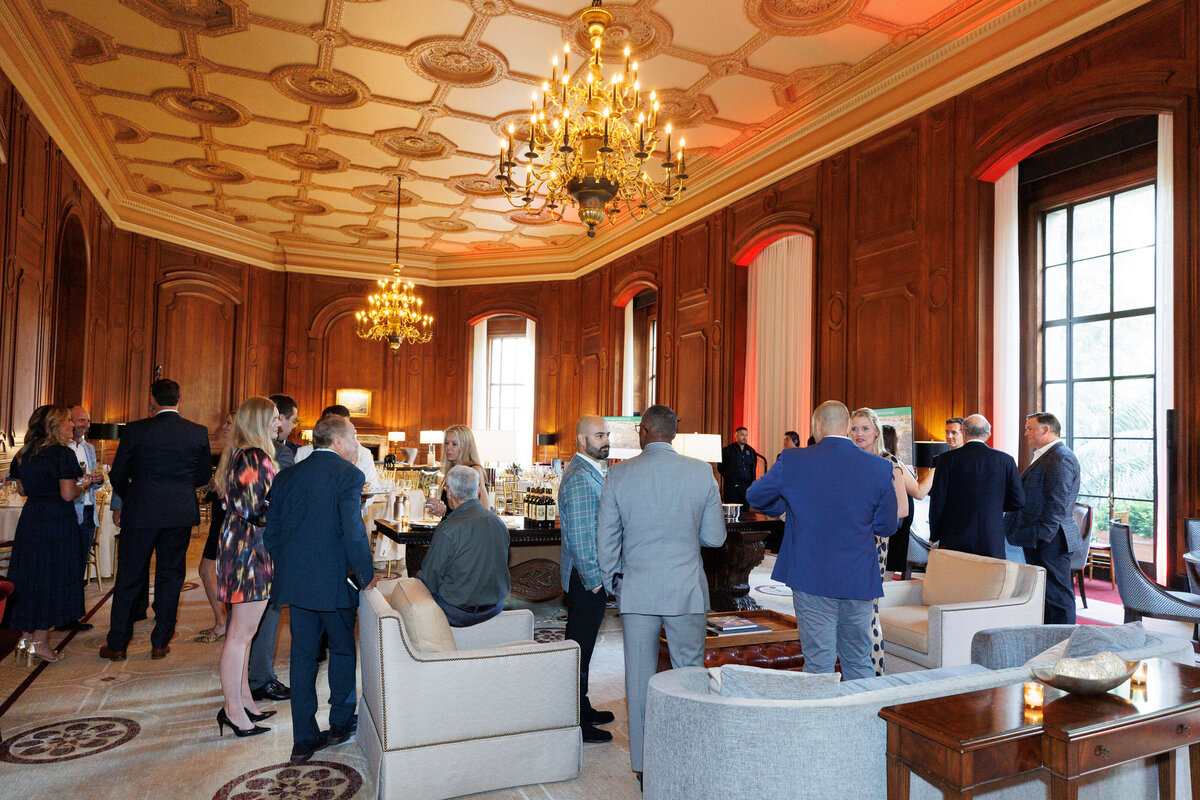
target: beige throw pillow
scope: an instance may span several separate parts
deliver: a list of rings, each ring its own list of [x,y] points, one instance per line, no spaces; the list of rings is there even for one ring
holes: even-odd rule
[[[414,578],[403,578],[398,580],[390,599],[390,604],[400,615],[411,643],[421,653],[453,652],[457,649],[451,628],[444,613],[434,600],[421,580]]]

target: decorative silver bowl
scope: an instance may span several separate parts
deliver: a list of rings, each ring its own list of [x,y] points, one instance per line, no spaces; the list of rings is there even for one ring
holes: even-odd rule
[[[1125,661],[1127,668],[1121,675],[1100,679],[1092,679],[1066,676],[1053,674],[1052,667],[1036,666],[1031,668],[1032,676],[1036,679],[1050,686],[1072,694],[1096,695],[1105,693],[1131,678],[1141,661]]]
[[[728,522],[736,522],[740,519],[741,504],[732,503],[728,504],[721,504],[724,511],[725,520]]]

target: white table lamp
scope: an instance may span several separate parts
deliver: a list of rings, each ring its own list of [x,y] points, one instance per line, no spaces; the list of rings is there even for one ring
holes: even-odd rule
[[[428,457],[427,462],[429,466],[437,466],[436,453],[436,446],[444,440],[444,431],[440,430],[421,430],[419,436],[419,442],[424,445],[428,445]]]

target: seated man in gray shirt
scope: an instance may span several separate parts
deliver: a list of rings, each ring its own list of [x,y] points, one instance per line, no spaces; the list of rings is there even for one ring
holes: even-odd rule
[[[504,522],[478,501],[479,475],[473,468],[456,465],[445,478],[448,512],[436,529],[418,575],[446,615],[451,627],[465,627],[482,622],[499,614],[510,588],[508,561],[509,534]]]

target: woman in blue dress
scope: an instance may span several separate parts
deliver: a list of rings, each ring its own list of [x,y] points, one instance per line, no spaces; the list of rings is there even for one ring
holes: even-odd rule
[[[63,406],[45,405],[35,410],[29,421],[23,445],[14,457],[9,478],[17,480],[17,492],[26,499],[16,529],[8,577],[15,586],[11,626],[23,632],[17,650],[18,660],[24,655],[31,665],[35,657],[51,663],[65,657],[51,649],[48,642],[49,629],[80,618],[83,614],[83,583],[84,567],[80,545],[81,535],[74,506],[75,499],[88,489],[103,482],[102,472],[85,474],[74,454],[66,445],[73,432],[69,409]]]

